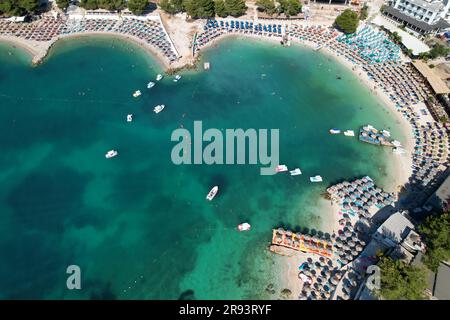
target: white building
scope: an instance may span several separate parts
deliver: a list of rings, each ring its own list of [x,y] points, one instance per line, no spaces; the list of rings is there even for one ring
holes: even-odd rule
[[[420,34],[429,34],[442,31],[450,27],[450,0],[393,0],[390,5],[385,9],[383,13],[397,21],[402,22],[407,27]]]
[[[450,0],[394,0],[393,7],[397,9],[403,13],[416,19],[416,20],[423,21],[429,24],[434,24],[438,22],[441,18],[448,20],[449,16]]]

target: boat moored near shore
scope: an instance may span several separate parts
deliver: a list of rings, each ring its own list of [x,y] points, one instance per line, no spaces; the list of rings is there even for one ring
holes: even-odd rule
[[[310,177],[310,181],[313,182],[322,182],[323,180],[321,176],[319,175],[317,175],[313,177]]]

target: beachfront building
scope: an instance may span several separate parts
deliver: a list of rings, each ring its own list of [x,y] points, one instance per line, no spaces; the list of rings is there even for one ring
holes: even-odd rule
[[[393,0],[390,5],[383,9],[383,13],[394,20],[401,23],[418,34],[422,35],[439,33],[450,27],[449,21],[450,17],[449,8],[450,10],[450,1],[446,0]]]
[[[434,210],[436,212],[444,212],[450,210],[450,176],[447,176],[446,178],[436,191],[434,192],[426,202],[424,206],[428,211]]]
[[[385,247],[394,249],[392,253],[407,251],[402,255],[409,256],[408,252],[414,255],[418,252],[424,250],[424,246],[420,238],[419,234],[414,231],[414,226],[405,212],[396,212],[387,219],[377,230],[373,235],[373,239],[384,245]]]

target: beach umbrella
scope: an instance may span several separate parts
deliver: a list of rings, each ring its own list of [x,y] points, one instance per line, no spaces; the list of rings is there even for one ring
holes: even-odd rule
[[[348,300],[350,298],[348,294],[344,292],[341,294],[342,299],[344,300]]]
[[[336,286],[339,282],[339,278],[335,276],[332,276],[334,277],[330,278],[329,282],[332,284]]]

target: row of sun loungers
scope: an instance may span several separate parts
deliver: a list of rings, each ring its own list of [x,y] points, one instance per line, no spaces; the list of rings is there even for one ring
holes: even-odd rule
[[[238,34],[243,34],[268,37],[282,37],[283,33],[283,29],[282,25],[273,23],[254,23],[253,21],[233,20],[207,20],[202,33],[198,34],[195,40],[195,50],[198,51],[203,46],[210,42],[221,35],[233,33]]]
[[[159,22],[151,20],[141,20],[130,17],[126,17],[121,19],[107,18],[102,17],[98,19],[93,18],[87,19],[69,18],[65,16],[61,16],[57,18],[46,16],[36,21],[28,23],[17,23],[0,19],[0,35],[20,37],[27,40],[42,41],[48,41],[53,40],[60,36],[89,32],[112,32],[134,37],[139,39],[161,51],[170,62],[174,62],[178,59],[177,55],[173,48],[163,27]]]

